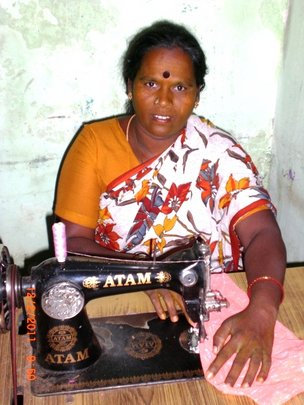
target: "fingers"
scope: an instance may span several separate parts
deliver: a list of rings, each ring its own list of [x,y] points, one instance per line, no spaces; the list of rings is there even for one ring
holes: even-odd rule
[[[172,294],[169,290],[162,290],[160,296],[161,294],[161,297],[164,301],[167,308],[168,313],[171,321],[173,322],[177,322],[178,321],[178,317],[177,310],[175,305],[175,301]]]
[[[271,366],[271,355],[268,355],[266,352],[263,357],[263,361],[262,366],[259,373],[257,377],[257,381],[262,383],[263,382],[267,379]]]
[[[247,325],[247,328],[239,328],[238,323],[239,323],[237,315],[226,320],[221,326],[215,334],[213,339],[214,351],[217,355],[213,362],[210,365],[206,373],[207,378],[211,378],[216,375],[223,365],[233,356],[235,356],[230,369],[225,379],[225,383],[231,386],[235,385],[243,369],[248,368],[243,379],[241,386],[245,388],[251,386],[256,378],[256,382],[264,382],[268,375],[271,365],[271,353],[272,341],[271,334],[257,333],[255,327],[252,331]]]
[[[259,355],[254,354],[250,359],[248,369],[246,374],[241,385],[244,388],[246,388],[252,385],[256,376],[257,373],[260,367],[261,361],[261,359]],[[237,381],[234,381],[233,384],[234,386],[234,383]]]
[[[249,346],[242,347],[238,352],[237,349],[238,344],[237,342],[237,338],[232,338],[221,350],[216,358],[212,363],[209,368],[207,373],[207,377],[210,378],[215,375],[226,362],[235,354],[236,354],[235,358],[229,371],[225,379],[225,384],[232,386],[234,386],[240,375],[242,371],[249,361],[249,365],[245,376],[242,382],[242,387],[247,387],[251,386],[261,365],[261,355],[260,351],[252,353],[251,354]]]
[[[160,289],[156,290],[145,291],[149,297],[156,311],[159,318],[163,320],[166,319],[166,309],[172,322],[177,322],[178,318],[177,307],[182,310],[183,314],[184,314],[187,321],[191,326],[195,327],[196,323],[192,321],[188,314],[186,310],[184,301],[180,294],[174,292],[166,289]]]
[[[233,364],[225,380],[226,385],[234,386],[241,372],[248,362],[249,356],[248,350],[245,349],[240,351],[236,356],[234,360]],[[258,370],[260,366],[260,355],[253,355],[249,361],[249,366],[245,377],[242,383],[242,387],[247,387],[253,383],[255,377]]]
[[[256,378],[256,381],[261,383],[265,381],[269,373],[271,362],[270,356],[265,353],[263,355],[260,350],[251,354],[247,348],[246,348],[239,351],[236,355],[232,365],[225,379],[225,384],[232,386],[234,386],[238,379],[243,369],[249,361],[248,369],[241,385],[244,388],[251,386]],[[219,353],[215,360],[211,364],[207,371],[207,378],[212,378],[218,372],[225,362],[229,360],[236,351],[235,349],[235,345],[231,339]]]
[[[235,352],[234,346],[230,344],[229,345],[229,341],[224,347],[220,349],[214,361],[212,362],[207,371],[207,378],[211,378],[216,375],[221,368],[231,357]]]
[[[225,343],[230,336],[231,334],[231,318],[230,318],[225,321],[224,321],[220,327],[216,332],[214,335],[213,340],[213,351],[215,354],[219,353],[225,344]]]
[[[178,293],[173,293],[173,298],[174,300],[182,311],[185,316],[186,319],[189,324],[194,327],[196,326],[196,323],[192,321],[188,314],[186,310],[184,301],[180,294],[176,294]]]
[[[261,383],[265,381],[268,375],[271,365],[271,357],[266,353],[262,353],[261,350],[258,350],[252,354],[249,360],[249,365],[245,376],[241,384],[242,387],[245,388],[249,387],[253,384],[254,380]],[[248,350],[244,350],[238,353],[234,361],[229,373],[225,379],[225,383],[231,386],[234,386],[242,370],[246,365],[248,361],[249,356]]]
[[[177,310],[175,305],[175,301],[172,294],[167,290],[152,290],[150,291],[146,291],[146,294],[149,296],[159,318],[163,320],[166,319],[166,314],[164,309],[164,305],[165,306],[168,312],[171,321],[173,322],[177,322],[178,320]]]
[[[146,293],[149,297],[154,307],[157,314],[160,319],[165,320],[166,318],[166,314],[161,304],[158,292],[154,290],[152,291],[146,291]]]

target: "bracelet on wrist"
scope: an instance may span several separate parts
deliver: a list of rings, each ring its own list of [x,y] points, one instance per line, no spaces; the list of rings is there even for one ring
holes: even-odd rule
[[[282,284],[276,279],[270,276],[261,276],[256,278],[253,281],[252,280],[248,286],[247,290],[247,294],[250,299],[251,295],[251,292],[252,288],[256,283],[264,281],[268,281],[273,283],[277,285],[281,290],[281,302],[280,300],[281,304],[284,298],[284,289]]]

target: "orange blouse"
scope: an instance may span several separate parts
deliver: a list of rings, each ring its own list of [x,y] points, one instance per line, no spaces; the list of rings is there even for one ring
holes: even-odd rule
[[[84,125],[79,134],[68,150],[61,169],[56,193],[55,210],[55,214],[60,217],[71,222],[87,227],[92,228],[96,227],[99,211],[99,201],[101,193],[105,191],[108,184],[116,178],[131,169],[139,165],[139,161],[134,154],[117,119],[113,118],[99,121]]]

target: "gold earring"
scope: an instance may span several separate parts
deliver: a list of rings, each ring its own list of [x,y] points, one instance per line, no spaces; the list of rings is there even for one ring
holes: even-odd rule
[[[132,100],[132,94],[130,91],[128,94],[128,99],[131,100]]]
[[[199,103],[197,100],[194,105],[194,109],[196,109],[198,107]]]

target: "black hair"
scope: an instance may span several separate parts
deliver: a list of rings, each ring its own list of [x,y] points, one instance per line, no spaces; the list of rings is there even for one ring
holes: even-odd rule
[[[195,37],[184,26],[163,20],[155,22],[151,25],[141,30],[132,38],[126,51],[123,57],[122,65],[122,71],[124,83],[126,88],[126,92],[128,92],[128,80],[133,82],[141,65],[144,55],[151,49],[160,47],[172,49],[176,47],[180,48],[189,54],[193,63],[195,78],[200,91],[205,87],[205,76],[207,72],[206,60],[205,55],[200,45]],[[128,114],[134,113],[132,102],[129,99],[126,104],[126,109]]]

